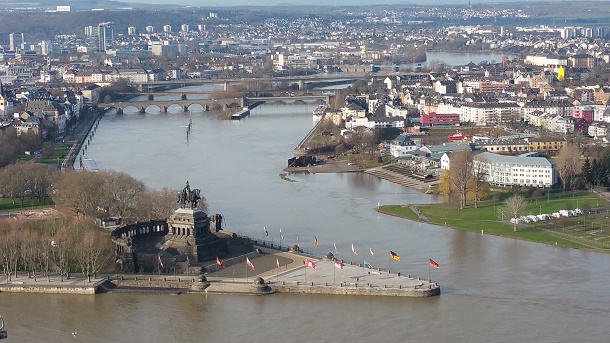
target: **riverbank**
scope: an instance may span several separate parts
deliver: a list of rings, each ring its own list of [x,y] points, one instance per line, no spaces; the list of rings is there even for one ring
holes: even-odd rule
[[[440,286],[434,281],[388,269],[375,268],[343,260],[339,269],[333,258],[322,258],[300,252],[292,252],[274,247],[266,241],[254,246],[255,252],[225,260],[226,266],[222,269],[212,262],[205,268],[209,271],[204,275],[134,274],[115,275],[89,280],[79,275],[62,280],[57,276],[47,277],[29,278],[26,273],[18,273],[19,277],[8,280],[6,275],[0,278],[0,292],[39,293],[74,294],[121,293],[125,292],[174,294],[189,293],[259,295],[280,293],[413,297],[427,297],[440,295]],[[252,270],[245,263],[245,255],[256,268]],[[305,267],[305,261],[310,261],[316,268]]]
[[[73,131],[72,131],[68,141],[71,145],[70,149],[64,158],[61,164],[61,169],[69,168],[73,168],[74,164],[76,161],[77,157],[82,150],[86,150],[88,144],[95,133],[103,114],[95,113],[90,110],[88,117],[83,119]],[[104,113],[110,110],[108,109],[104,111]]]
[[[335,173],[356,172],[360,172],[365,170],[365,169],[355,164],[351,164],[346,160],[326,160],[318,164],[312,166],[302,167],[287,167],[283,170],[288,173]]]
[[[447,203],[419,205],[415,204],[399,205],[384,205],[377,208],[378,212],[411,220],[418,221],[464,230],[541,243],[606,253],[610,253],[610,223],[608,219],[609,205],[608,196],[585,192],[563,193],[526,199],[527,203],[522,215],[532,215],[549,214],[568,208],[573,209],[577,208],[594,212],[581,216],[565,217],[521,224],[517,225],[516,232],[504,209],[504,204],[491,201],[482,201],[476,209],[472,203],[462,209],[455,203]]]
[[[333,260],[271,248],[267,244],[254,247],[259,253],[258,257],[248,255],[251,262],[256,268],[252,271],[245,263],[245,256],[236,263],[222,268],[210,268],[210,272],[204,276],[148,275],[123,275],[110,278],[111,286],[108,292],[167,293],[175,294],[186,293],[264,295],[279,293],[384,296],[411,297],[427,297],[440,295],[440,286],[435,282],[393,270],[366,268],[360,264],[345,261],[340,269],[336,267]],[[316,268],[306,267],[304,264],[307,260],[314,264]]]

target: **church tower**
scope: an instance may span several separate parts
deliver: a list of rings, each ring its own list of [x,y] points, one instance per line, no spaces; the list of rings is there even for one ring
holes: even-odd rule
[[[8,96],[5,94],[2,82],[0,80],[0,118],[4,119],[5,118],[11,115],[12,110],[13,106],[12,105],[12,101],[8,101]]]

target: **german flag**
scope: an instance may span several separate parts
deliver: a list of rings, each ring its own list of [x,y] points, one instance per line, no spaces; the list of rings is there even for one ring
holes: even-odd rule
[[[431,259],[429,259],[429,264],[430,266],[438,269],[439,268],[440,268],[439,264],[433,260]]]
[[[400,256],[395,253],[396,252],[390,251],[390,257],[395,260],[400,260]]]
[[[216,264],[220,266],[221,268],[225,268],[224,264],[222,263],[218,257],[216,259]]]

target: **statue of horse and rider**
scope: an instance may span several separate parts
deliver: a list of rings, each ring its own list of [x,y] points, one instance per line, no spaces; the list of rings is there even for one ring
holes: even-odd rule
[[[202,199],[200,195],[200,189],[195,189],[191,190],[187,180],[185,188],[182,191],[178,193],[178,197],[177,202],[181,208],[189,208],[193,209],[197,208],[199,201]]]

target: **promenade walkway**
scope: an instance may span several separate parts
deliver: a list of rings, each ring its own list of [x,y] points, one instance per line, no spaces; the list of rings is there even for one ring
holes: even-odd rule
[[[333,260],[320,259],[312,256],[274,250],[259,246],[255,246],[263,252],[263,255],[248,257],[255,267],[254,272],[245,264],[245,256],[241,257],[241,261],[229,267],[211,272],[206,276],[210,282],[251,282],[257,277],[261,277],[273,288],[280,292],[301,293],[336,294],[384,295],[397,296],[427,296],[440,294],[440,289],[436,283],[417,276],[407,274],[394,270],[365,268],[360,265],[344,262],[343,268],[337,268]],[[305,267],[304,262],[307,258],[315,264],[315,268]],[[281,267],[277,268],[278,260]]]
[[[90,283],[86,277],[81,274],[75,274],[71,275],[70,279],[62,278],[56,274],[52,275],[48,278],[40,274],[35,280],[33,277],[29,278],[26,272],[18,272],[18,276],[16,279],[14,275],[10,278],[6,275],[0,275],[0,292],[38,293],[56,293],[79,294],[96,294],[98,286],[107,280],[104,278],[92,278]]]

